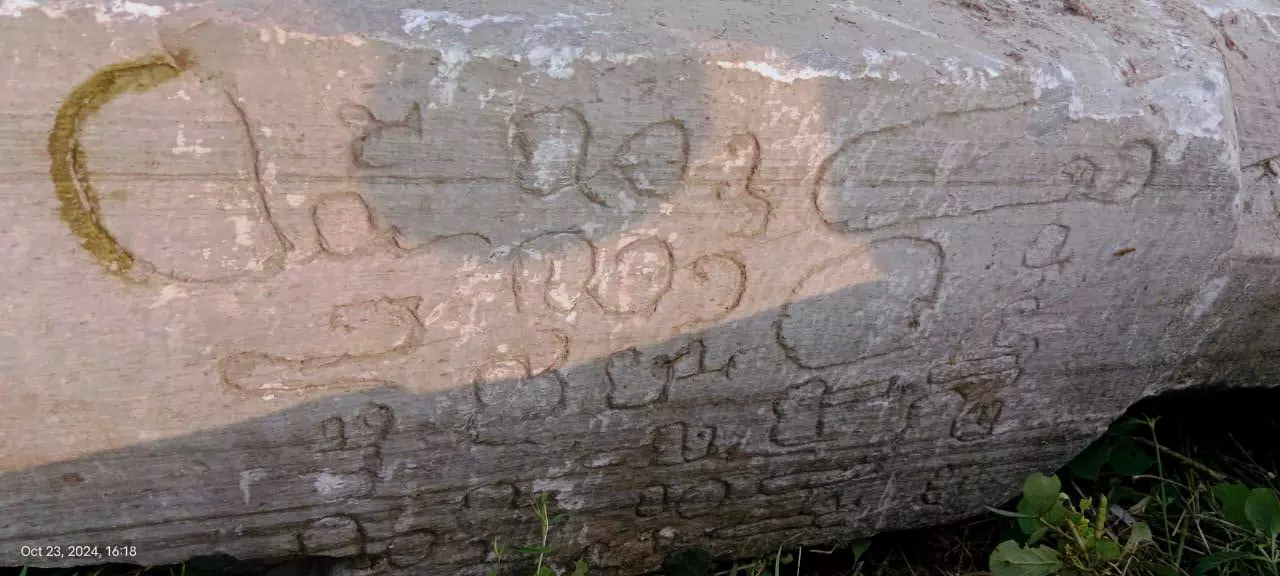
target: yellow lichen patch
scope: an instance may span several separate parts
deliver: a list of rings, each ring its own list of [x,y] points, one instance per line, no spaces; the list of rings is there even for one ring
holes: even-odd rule
[[[60,204],[60,216],[80,239],[82,246],[113,273],[125,273],[133,266],[134,256],[116,241],[99,220],[98,198],[90,179],[85,157],[79,143],[80,131],[86,121],[107,103],[128,92],[143,93],[180,75],[187,63],[185,59],[174,59],[167,56],[152,56],[106,67],[75,88],[64,100],[57,113],[54,126],[49,135],[48,151],[51,159],[50,172]]]

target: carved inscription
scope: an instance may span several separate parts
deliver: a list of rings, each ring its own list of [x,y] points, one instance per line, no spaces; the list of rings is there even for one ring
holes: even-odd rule
[[[621,146],[616,154],[614,164],[621,172],[633,191],[643,196],[656,197],[670,197],[681,184],[688,166],[689,150],[689,139],[683,123],[676,119],[647,125],[629,137]]]
[[[516,173],[521,190],[536,196],[547,196],[568,188],[582,189],[590,135],[589,125],[581,113],[570,107],[538,111],[527,115],[516,122],[515,147],[518,154]]]
[[[658,485],[656,486],[650,486],[640,493],[639,500],[636,509],[636,515],[642,517],[649,517],[656,516],[665,512],[667,505],[667,490],[666,486]]]
[[[391,408],[383,404],[366,403],[347,419],[335,416],[320,422],[319,433],[320,454],[328,456],[323,460],[337,466],[333,469],[326,468],[320,472],[309,476],[311,486],[323,501],[332,502],[368,497],[374,494],[382,466],[382,444],[395,428],[395,415]]]
[[[726,146],[724,158],[719,161],[720,171],[712,189],[720,209],[716,219],[727,219],[733,223],[728,233],[732,236],[753,238],[763,236],[768,226],[772,208],[763,191],[756,185],[755,180],[762,160],[760,143],[753,133],[743,133],[732,136]]]
[[[671,380],[671,365],[662,357],[648,357],[634,347],[611,355],[607,362],[607,375],[609,382],[608,403],[611,408],[636,408],[646,406],[662,400],[666,395],[667,387]]]
[[[919,329],[921,313],[934,304],[940,286],[943,268],[942,248],[930,241],[913,238],[892,238],[871,243],[848,254],[824,262],[806,274],[792,291],[791,301],[784,306],[776,327],[779,341],[790,358],[804,368],[821,368],[851,363],[905,349],[910,346],[911,336]]]
[[[1073,184],[1078,186],[1078,194],[1082,197],[1101,202],[1114,203],[1128,202],[1134,198],[1145,188],[1153,172],[1157,151],[1155,145],[1146,140],[1134,140],[1123,145],[1117,150],[1109,151],[1109,155],[1103,158],[1087,158],[1083,160],[1094,168],[1088,171],[1088,179],[1072,177]]]
[[[312,216],[322,249],[332,254],[349,255],[367,245],[378,233],[372,218],[372,212],[360,195],[351,193],[341,193],[321,198],[314,206]]]
[[[1065,262],[1069,257],[1062,253],[1070,232],[1070,228],[1066,226],[1057,224],[1050,224],[1041,229],[1027,247],[1023,259],[1023,265],[1029,268],[1041,268]]]
[[[668,400],[674,383],[688,384],[676,392],[682,398],[694,391],[716,382],[727,380],[735,364],[732,356],[724,366],[712,367],[707,365],[705,344],[700,340],[695,340],[671,354],[656,354],[632,348],[612,354],[607,361],[606,372],[609,386],[607,400],[609,407],[617,409],[642,407]]]
[[[432,552],[437,540],[436,535],[429,531],[420,530],[395,535],[387,546],[386,557],[390,564],[397,567],[407,567],[416,565],[424,561]]]
[[[1069,157],[1055,149],[1042,149],[1027,145],[1026,131],[1031,130],[1027,107],[1021,104],[1002,110],[983,110],[936,117],[862,134],[847,141],[821,164],[813,201],[826,222],[843,231],[866,231],[923,220],[967,216],[1014,207],[1080,201],[1123,204],[1137,196],[1146,185],[1154,166],[1156,147],[1145,139],[1132,140],[1118,146],[1096,144]],[[1028,188],[1011,178],[993,180],[993,175],[1008,174],[1010,165],[1054,167],[1040,178],[1041,184]],[[1080,142],[1098,141],[1083,124],[1078,130]]]
[[[423,345],[425,329],[417,315],[420,298],[413,297],[401,299],[386,298],[342,305],[333,308],[328,329],[355,344],[384,343],[382,349],[353,354],[288,357],[252,352],[239,353],[223,359],[218,365],[224,384],[239,392],[263,392],[280,393],[309,391],[327,388],[357,386],[384,383],[383,379],[368,375],[367,363],[407,354]]]
[[[653,321],[676,326],[676,332],[689,331],[703,325],[721,321],[740,305],[747,283],[747,267],[739,260],[724,254],[712,254],[700,257],[675,271],[671,284],[672,297],[663,299]]]
[[[822,433],[822,399],[828,389],[826,383],[820,380],[811,380],[806,382],[789,387],[782,398],[775,402],[773,410],[777,419],[771,431],[772,440],[776,443],[785,446],[798,445],[818,440]]]
[[[516,359],[508,359],[489,363],[482,368],[474,385],[477,410],[472,422],[476,442],[506,444],[536,443],[548,440],[551,431],[544,427],[546,420],[558,414],[563,407],[565,396],[565,383],[561,375],[554,370],[534,374],[526,362]]]
[[[104,67],[63,98],[49,140],[50,172],[60,206],[59,215],[87,252],[113,274],[134,280],[161,279],[170,283],[213,283],[262,280],[279,272],[292,245],[271,217],[261,177],[257,141],[240,104],[221,80],[202,81],[187,73],[190,62],[164,55]],[[146,138],[120,132],[136,127],[137,123],[112,121],[122,108],[106,106],[120,99],[155,111],[156,120],[146,126]],[[167,121],[175,115],[202,119],[197,124]]]
[[[516,503],[519,492],[515,485],[504,483],[481,486],[472,489],[467,493],[464,502],[464,506],[470,509],[479,510],[513,509],[517,507]]]
[[[1018,300],[1007,305],[1001,310],[1001,321],[1000,328],[993,341],[994,346],[1016,349],[1020,353],[1028,353],[1035,352],[1039,347],[1039,342],[1032,330],[1030,319],[1039,309],[1039,300],[1033,297]]]
[[[629,242],[614,254],[612,266],[602,270],[592,282],[592,292],[596,299],[605,310],[618,314],[648,314],[654,311],[659,301],[671,287],[674,270],[674,259],[670,246],[663,240],[653,237],[646,237]]]
[[[997,357],[963,362],[936,368],[930,371],[929,377],[930,383],[943,384],[962,398],[958,411],[953,418],[950,433],[957,440],[970,441],[990,436],[1002,412],[1004,403],[1000,398],[1000,390],[1013,385],[1020,373],[1017,356],[1007,355]]]
[[[352,143],[352,157],[356,166],[363,168],[388,168],[402,164],[406,160],[403,150],[420,147],[423,139],[423,128],[419,104],[414,102],[401,120],[392,122],[380,120],[365,106],[353,103],[345,103],[339,109],[340,119],[357,134]]]
[[[355,556],[363,554],[365,543],[359,522],[354,517],[343,515],[325,517],[310,523],[299,533],[299,552],[304,555],[343,556]]]
[[[679,515],[686,518],[692,518],[706,515],[711,513],[723,504],[729,493],[729,485],[722,480],[712,479],[688,488],[682,493],[676,508]]]
[[[849,388],[833,389],[824,381],[815,379],[789,387],[774,404],[775,422],[771,430],[771,440],[780,446],[795,446],[822,441],[834,446],[868,445],[886,441],[906,424],[905,385],[895,376],[884,380],[870,381]]]
[[[768,519],[732,526],[717,528],[710,532],[711,537],[724,539],[733,539],[807,527],[813,524],[814,517],[809,515],[798,515],[789,517]]]
[[[653,448],[656,454],[654,458],[655,463],[664,465],[677,464],[698,460],[706,457],[711,454],[716,431],[715,427],[709,426],[692,427],[682,422],[656,428],[653,433]]]
[[[847,468],[787,474],[763,479],[760,484],[760,492],[764,494],[781,494],[791,491],[845,483],[856,480],[873,476],[879,471],[879,466],[875,464],[859,464]]]
[[[579,233],[553,233],[539,236],[523,243],[518,249],[514,267],[513,280],[518,310],[534,312],[544,309],[548,309],[563,313],[571,312],[583,299],[589,296],[587,290],[588,284],[595,275],[596,252],[594,246]]]

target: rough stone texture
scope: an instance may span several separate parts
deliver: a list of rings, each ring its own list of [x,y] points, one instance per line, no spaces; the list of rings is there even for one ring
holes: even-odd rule
[[[1011,496],[1025,474],[1058,466],[1137,399],[1173,388],[1274,383],[1280,334],[1270,321],[1280,302],[1276,132],[1280,125],[1280,14],[1260,4],[1125,0],[1086,3],[920,0],[901,2],[451,2],[222,1],[199,6],[5,0],[0,5],[0,290],[0,407],[0,563],[59,566],[87,560],[23,556],[23,546],[133,545],[136,563],[163,563],[215,552],[255,558],[296,554],[362,556],[375,573],[485,574],[491,542],[528,543],[538,528],[526,504],[543,491],[569,520],[554,531],[558,562],[584,557],[600,573],[641,573],[676,546],[745,554],[793,536],[813,543],[953,520]]]

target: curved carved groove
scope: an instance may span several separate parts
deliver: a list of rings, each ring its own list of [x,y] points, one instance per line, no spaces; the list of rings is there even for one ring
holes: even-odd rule
[[[1000,210],[1076,202],[1120,204],[1133,200],[1149,183],[1156,165],[1157,146],[1148,139],[1132,139],[1120,145],[1096,146],[1067,160],[1054,151],[1027,147],[1024,138],[1008,130],[999,140],[989,143],[961,136],[982,126],[1009,124],[1009,113],[1020,114],[1027,102],[996,109],[979,109],[948,113],[864,133],[847,140],[820,164],[811,198],[815,209],[827,225],[840,232],[863,232],[920,221],[968,217]],[[994,180],[984,174],[1002,174],[1000,167],[1012,163],[1048,168],[1039,179],[1033,174]],[[1033,188],[1019,185],[1029,180],[1037,183]],[[1054,162],[1062,162],[1060,171],[1053,172]],[[1027,118],[1018,114],[1012,120],[1021,122]]]
[[[606,311],[616,314],[652,314],[665,294],[670,291],[674,274],[674,256],[668,243],[658,238],[650,236],[633,241],[614,253],[612,268],[599,272],[593,280],[589,291],[595,301]]]
[[[526,241],[519,246],[513,267],[512,284],[517,312],[534,311],[542,307],[564,313],[572,312],[581,300],[588,297],[588,287],[591,280],[596,274],[596,247],[579,232],[554,232],[541,235]]]
[[[330,319],[330,329],[336,332],[359,335],[359,331],[384,322],[404,331],[398,342],[384,351],[375,353],[288,357],[254,352],[244,352],[232,355],[220,361],[218,367],[224,385],[239,393],[303,392],[323,389],[353,387],[392,383],[382,378],[368,375],[369,369],[381,365],[384,360],[405,356],[424,345],[426,330],[417,314],[420,298],[413,297],[404,299],[386,298],[336,307]]]
[[[525,192],[540,197],[548,196],[567,188],[574,188],[596,203],[601,203],[586,188],[584,181],[591,131],[589,124],[581,112],[568,107],[535,111],[516,121],[514,145],[519,156],[516,168],[516,177],[521,189]]]
[[[804,368],[822,368],[852,363],[906,349],[910,346],[911,337],[920,327],[920,314],[936,301],[943,277],[944,254],[938,243],[920,238],[897,237],[872,242],[845,255],[827,261],[810,270],[796,285],[776,324],[778,341],[791,361]]]
[[[351,143],[352,162],[359,168],[374,169],[394,167],[411,159],[404,158],[403,150],[407,145],[411,150],[413,145],[420,145],[423,138],[423,128],[419,103],[414,102],[401,120],[394,122],[379,120],[366,106],[348,102],[339,107],[339,116],[343,123],[353,130],[356,134]]]
[[[672,119],[651,124],[640,129],[621,144],[614,157],[614,166],[620,171],[632,190],[643,197],[668,198],[683,181],[687,173],[690,148],[688,132],[682,121]]]
[[[108,103],[126,93],[147,91],[179,76],[183,70],[176,61],[166,56],[152,56],[129,62],[113,65],[100,70],[69,93],[58,110],[48,143],[48,152],[51,159],[50,172],[60,204],[60,216],[80,239],[83,247],[111,272],[120,275],[127,274],[135,263],[135,257],[117,241],[100,221],[97,194],[90,180],[83,151],[79,141],[82,128],[90,117]]]
[[[158,270],[156,266],[125,247],[103,222],[100,195],[92,180],[84,148],[80,140],[84,127],[92,116],[109,103],[129,93],[145,93],[177,78],[196,64],[190,52],[180,50],[175,53],[148,57],[103,68],[72,90],[60,107],[49,137],[50,173],[60,205],[60,216],[74,234],[80,238],[82,246],[111,273],[123,279],[137,281],[156,275],[186,283],[217,283],[235,280],[242,277],[262,279],[282,270],[286,254],[294,248],[272,217],[262,180],[261,153],[244,109],[237,100],[231,87],[222,86],[219,91],[233,111],[247,141],[255,207],[261,214],[280,251],[266,258],[258,269],[210,278],[203,278],[172,270]]]

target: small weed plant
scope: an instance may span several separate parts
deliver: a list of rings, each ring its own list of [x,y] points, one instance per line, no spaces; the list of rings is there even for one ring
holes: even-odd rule
[[[1146,523],[1136,522],[1127,528],[1125,536],[1120,535],[1108,521],[1108,499],[1104,494],[1097,503],[1087,497],[1074,501],[1064,492],[1058,476],[1047,476],[1037,473],[1027,478],[1016,513],[993,509],[995,513],[1015,518],[1026,539],[1024,543],[1013,540],[1004,541],[994,550],[990,559],[993,576],[1103,575],[1108,576],[1126,574],[1141,547],[1151,542],[1152,534]]]
[[[1058,476],[1034,474],[1027,478],[1015,511],[993,510],[996,514],[1017,519],[1017,536],[1000,543],[988,558],[992,576],[1280,576],[1280,501],[1269,470],[1242,475],[1257,480],[1253,486],[1159,443],[1153,420],[1129,420],[1113,428],[1102,440],[1091,446],[1066,468],[1072,485],[1065,488]]]
[[[796,547],[794,555],[781,544],[776,551],[750,560],[733,560],[717,569],[716,561],[709,552],[696,548],[688,548],[677,551],[666,558],[662,572],[663,576],[779,576],[804,573],[802,569],[806,547]],[[851,576],[861,575],[862,559],[872,543],[870,539],[860,539],[852,542],[849,549],[854,564],[849,570],[841,573]],[[830,555],[836,553],[838,548],[824,550],[808,548],[809,554]]]
[[[557,572],[546,563],[547,557],[554,552],[554,547],[550,543],[550,535],[552,527],[562,523],[568,518],[564,515],[550,516],[549,493],[544,492],[538,495],[531,503],[531,507],[539,523],[540,541],[534,544],[514,547],[515,552],[536,557],[536,564],[532,576],[560,576]],[[506,551],[496,537],[492,543],[493,548],[494,564],[490,571],[490,576],[498,576]],[[570,576],[588,576],[588,566],[584,560],[578,559],[575,564]]]

